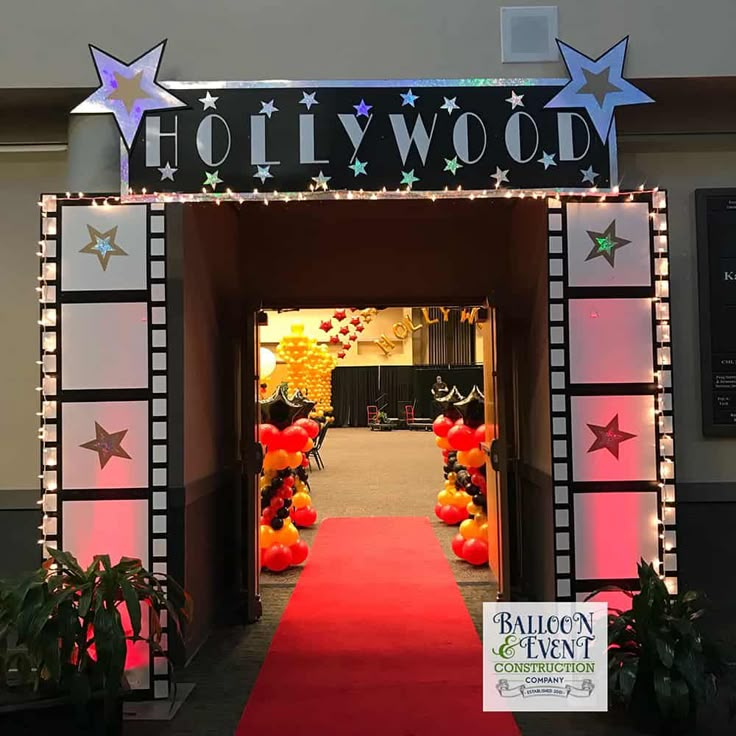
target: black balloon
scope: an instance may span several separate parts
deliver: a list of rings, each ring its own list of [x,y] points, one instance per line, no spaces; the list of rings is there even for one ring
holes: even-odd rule
[[[484,395],[477,386],[474,386],[467,396],[460,401],[456,402],[455,406],[462,416],[465,424],[474,429],[484,423],[485,411],[485,404]]]
[[[284,508],[288,509],[289,508],[291,507],[292,503],[292,499],[284,499]]]
[[[277,512],[277,516],[282,519],[286,519],[289,515],[289,511],[287,507],[285,506],[283,507],[278,509]]]
[[[291,402],[299,406],[299,410],[293,420],[300,418],[308,418],[316,406],[316,402],[312,401],[298,389],[297,389],[290,398]]]
[[[261,422],[272,424],[281,430],[292,424],[302,407],[298,404],[291,401],[283,384],[270,396],[260,402]]]
[[[455,407],[456,404],[464,398],[455,385],[453,386],[451,390],[446,394],[436,399],[435,400],[444,415],[451,419],[455,419],[459,418],[459,414]]]
[[[284,525],[284,520],[278,516],[271,519],[270,524],[273,529],[279,531]]]
[[[478,493],[473,496],[473,503],[477,506],[482,506],[485,502],[485,496],[479,493]]]

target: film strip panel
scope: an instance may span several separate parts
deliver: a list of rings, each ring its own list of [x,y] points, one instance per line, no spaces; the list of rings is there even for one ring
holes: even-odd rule
[[[152,571],[167,573],[167,383],[165,210],[163,204],[120,204],[115,196],[44,195],[41,200],[40,283],[41,446],[43,523],[40,541],[45,559],[51,546],[71,552],[86,566],[95,554],[109,554],[114,563],[122,556],[137,557]],[[170,688],[167,658],[152,656],[147,644],[129,642],[126,669],[127,681],[141,697],[166,697]]]
[[[607,584],[636,588],[638,560],[651,561],[671,592],[677,592],[677,557],[667,216],[666,192],[633,192],[602,200],[594,196],[548,201],[549,305],[549,343],[556,597],[560,600],[580,600]],[[600,596],[614,605],[621,602],[612,594]]]

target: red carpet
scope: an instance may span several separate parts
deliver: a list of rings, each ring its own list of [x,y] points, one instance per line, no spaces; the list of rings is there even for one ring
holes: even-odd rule
[[[427,518],[339,518],[322,522],[312,552],[286,609],[238,727],[236,736],[495,736],[520,736],[511,714],[482,713],[482,646],[446,560]]]

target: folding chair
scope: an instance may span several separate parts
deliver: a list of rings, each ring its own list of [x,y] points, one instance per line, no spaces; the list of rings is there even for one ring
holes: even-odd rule
[[[315,441],[312,449],[307,452],[307,456],[310,466],[311,471],[311,460],[313,457],[318,469],[324,469],[325,466],[320,454],[320,450],[325,438],[329,425],[325,424],[321,429]]]

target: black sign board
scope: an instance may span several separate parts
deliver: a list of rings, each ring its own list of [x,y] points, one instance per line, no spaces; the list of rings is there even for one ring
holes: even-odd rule
[[[736,436],[736,189],[696,190],[697,239],[699,271],[702,406],[703,432],[706,436]]]
[[[490,80],[437,81],[429,82],[279,83],[166,84],[190,108],[148,113],[123,166],[123,191],[193,194],[230,191],[250,195],[257,192],[302,193],[311,189],[389,191],[412,187],[413,191],[486,190],[501,188],[549,190],[609,189],[616,180],[615,129],[604,144],[584,110],[570,111],[543,108],[567,80],[494,86]]]

